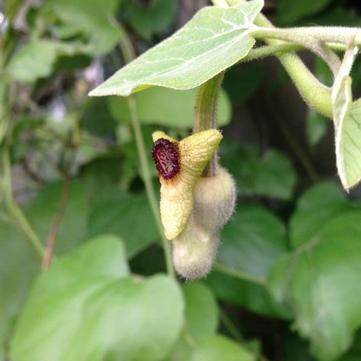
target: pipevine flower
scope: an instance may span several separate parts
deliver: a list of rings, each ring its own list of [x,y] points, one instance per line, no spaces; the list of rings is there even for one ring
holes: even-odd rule
[[[166,238],[172,240],[179,236],[185,228],[191,215],[193,207],[193,191],[194,187],[217,148],[223,137],[220,131],[215,129],[211,129],[195,133],[179,141],[167,135],[161,131],[153,132],[153,139],[154,143],[152,153],[159,175],[161,186],[160,208],[161,218]]]
[[[223,227],[229,220],[235,208],[236,196],[236,191],[234,179],[226,170],[218,166],[213,177],[201,177],[196,184],[193,191],[194,203],[192,212],[186,227],[179,236],[172,241],[172,249],[173,263],[175,268],[180,275],[187,279],[194,279],[204,277],[208,274],[215,260],[220,237],[220,232]]]

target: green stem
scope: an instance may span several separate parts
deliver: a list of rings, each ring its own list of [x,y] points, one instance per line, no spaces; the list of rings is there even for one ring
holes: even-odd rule
[[[24,233],[27,239],[42,259],[44,252],[43,245],[13,197],[10,160],[8,140],[11,132],[10,121],[10,111],[13,101],[7,80],[4,80],[0,85],[0,150],[1,154],[0,165],[0,193],[0,201],[3,198],[5,204],[9,215],[13,218],[19,227]],[[6,61],[4,53],[5,53],[5,36],[0,42],[0,73],[2,72]]]
[[[146,154],[146,149],[142,133],[140,124],[135,100],[133,96],[127,98],[131,118],[132,126],[138,151],[138,154],[146,192],[155,221],[161,237],[162,242],[165,255],[166,265],[168,274],[175,279],[175,275],[172,263],[171,251],[170,246],[170,242],[165,238],[159,214],[159,209],[156,195],[153,187],[151,174]]]
[[[165,256],[167,271],[172,278],[175,278],[175,274],[172,262],[170,243],[164,236],[163,229],[160,218],[157,198],[153,186],[151,173],[147,158],[147,153],[140,123],[135,98],[132,96],[128,96],[127,101],[131,119],[132,127],[137,147],[139,160],[146,192],[149,203],[161,238]],[[131,61],[135,58],[135,52],[132,44],[127,34],[124,29],[120,26],[121,34],[120,46],[125,62],[127,63]]]
[[[217,127],[217,106],[218,98],[224,76],[224,72],[222,72],[203,84],[199,87],[196,99],[195,112],[195,116],[194,123],[193,132],[197,132]],[[217,152],[216,152],[204,172],[203,176],[214,176],[216,171],[217,165]]]
[[[313,27],[305,28],[283,29],[268,27],[255,27],[251,34],[257,39],[271,38],[286,41],[304,46],[322,58],[329,66],[336,77],[341,63],[336,54],[325,45],[326,42],[345,43],[342,41],[338,41],[337,37],[332,37],[332,32],[320,34],[316,30],[325,29],[321,27],[311,28]],[[348,41],[353,38],[349,36]],[[325,37],[327,33],[329,38]]]
[[[13,198],[11,182],[11,172],[9,155],[8,151],[5,147],[2,151],[2,160],[3,182],[3,187],[5,202],[9,213],[14,219],[20,228],[24,233],[32,246],[42,259],[44,254],[44,249],[42,244],[40,240],[33,229],[20,208]]]
[[[265,58],[269,56],[278,56],[282,55],[286,53],[294,52],[303,50],[306,48],[299,44],[295,44],[286,42],[282,42],[278,44],[262,46],[251,50],[246,57],[240,60],[239,63],[243,63],[256,60],[260,60]],[[338,52],[342,52],[346,51],[347,47],[343,45],[334,43],[327,43],[326,46],[330,49]]]
[[[240,60],[239,63],[243,63],[252,61],[256,60],[260,60],[265,58],[269,56],[278,56],[284,54],[282,53],[287,53],[295,51],[303,50],[305,48],[304,47],[298,44],[286,43],[279,43],[281,44],[268,45],[259,47],[251,50],[246,57]]]
[[[125,63],[129,63],[130,62],[136,58],[136,54],[132,43],[127,33],[123,27],[119,25],[118,27],[120,31],[120,46],[122,54],[124,58]]]
[[[357,46],[361,46],[361,28],[345,27],[322,27],[318,26],[314,27],[284,28],[266,27],[262,26],[260,27],[256,27],[250,31],[253,37],[262,39],[266,38],[270,38],[302,44],[307,44],[311,38],[323,42],[340,43],[348,46],[351,42]]]
[[[224,76],[224,71],[206,82],[199,87],[196,99],[195,112],[195,116],[193,132],[197,132],[205,130],[212,128],[216,128],[217,125],[216,114],[218,97],[220,89]]]
[[[330,89],[321,83],[310,71],[296,54],[292,53],[285,54],[280,54],[276,55],[294,83],[299,92],[307,104],[318,112],[329,118],[332,118],[332,108],[331,93]],[[259,14],[256,19],[255,24],[259,26],[268,28],[272,27],[272,23],[263,15]],[[266,42],[270,45],[283,44],[278,40],[267,39]]]

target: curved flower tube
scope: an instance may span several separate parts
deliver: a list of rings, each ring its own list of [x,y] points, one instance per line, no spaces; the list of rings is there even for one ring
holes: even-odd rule
[[[154,160],[158,171],[161,185],[160,196],[160,206],[161,220],[163,225],[166,238],[173,241],[185,228],[193,209],[193,190],[196,183],[214,154],[219,144],[223,137],[220,131],[215,129],[209,129],[191,135],[179,141],[170,137],[161,131],[153,132],[153,138],[154,144],[152,154]]]

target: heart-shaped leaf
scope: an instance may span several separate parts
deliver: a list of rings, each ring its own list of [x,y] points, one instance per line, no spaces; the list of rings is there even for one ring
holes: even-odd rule
[[[216,267],[216,271],[207,278],[207,282],[212,286],[219,298],[244,306],[251,310],[262,314],[285,317],[288,312],[273,301],[265,286],[268,272],[272,265],[287,251],[286,234],[285,228],[280,220],[264,208],[257,206],[244,205],[238,208],[230,223],[226,225],[221,234],[221,242]]]
[[[218,326],[218,309],[217,302],[213,294],[207,286],[200,282],[193,282],[183,285],[183,291],[186,305],[185,308],[187,332],[195,339],[201,339],[215,334]]]
[[[72,253],[54,263],[48,272],[41,275],[35,283],[30,297],[18,324],[12,345],[11,356],[12,361],[37,361],[41,360],[64,361],[97,361],[115,359],[124,361],[131,360],[153,361],[163,359],[168,353],[178,337],[183,321],[183,303],[181,291],[175,282],[166,276],[158,275],[145,280],[129,276],[123,245],[116,237],[102,236],[88,243]]]
[[[296,248],[312,239],[322,226],[335,216],[341,213],[351,206],[347,200],[344,192],[340,186],[330,182],[324,182],[318,184],[303,194],[297,204],[297,210],[293,215],[290,224],[290,237],[291,245]]]
[[[234,64],[247,55],[256,41],[250,36],[248,31],[257,15],[263,7],[263,0],[254,0],[249,2],[245,2],[236,7],[225,8],[215,7],[206,7],[201,10],[180,30],[169,38],[145,53],[134,61],[120,70],[104,83],[89,94],[93,96],[103,96],[114,95],[127,96],[134,92],[153,86],[161,86],[176,89],[190,89],[200,85]]]
[[[336,359],[351,346],[354,333],[361,325],[361,289],[359,278],[361,271],[361,204],[348,202],[342,198],[338,189],[331,184],[327,183],[313,188],[300,200],[298,209],[291,223],[293,251],[279,260],[272,269],[269,279],[273,293],[278,301],[282,301],[291,306],[294,314],[296,328],[302,336],[310,340],[312,352],[320,360],[330,361]]]

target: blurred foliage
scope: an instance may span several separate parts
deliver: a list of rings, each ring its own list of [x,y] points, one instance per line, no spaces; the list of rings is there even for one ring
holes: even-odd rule
[[[71,254],[56,262],[50,271],[43,274],[34,285],[32,293],[23,314],[14,339],[11,357],[20,360],[37,360],[41,359],[66,360],[112,359],[130,360],[139,359],[145,354],[147,360],[160,359],[165,356],[177,337],[182,323],[183,300],[177,284],[166,276],[158,275],[143,281],[129,275],[124,248],[119,240],[111,236],[102,236],[89,242]],[[46,347],[35,340],[44,338],[48,339]],[[36,332],[32,331],[35,318],[37,323]]]
[[[10,150],[13,194],[44,247],[55,231],[55,256],[48,272],[41,271],[41,262],[18,223],[7,210],[4,191],[0,198],[0,361],[106,360],[111,361],[265,361],[361,361],[361,291],[359,280],[361,272],[361,211],[357,189],[348,197],[335,182],[335,168],[329,169],[325,164],[334,161],[327,130],[330,122],[312,111],[295,111],[291,86],[285,79],[283,71],[271,61],[238,64],[227,71],[218,107],[218,119],[225,137],[220,150],[220,163],[231,171],[237,181],[238,207],[231,221],[223,230],[216,264],[211,274],[203,281],[177,283],[164,274],[164,259],[160,244],[160,235],[146,195],[128,102],[125,98],[89,99],[87,93],[125,63],[119,44],[125,30],[139,55],[179,29],[189,6],[187,1],[163,0],[61,0],[33,1],[6,0],[1,10],[7,19],[0,23],[0,151]],[[147,162],[151,164],[151,132],[159,127],[175,137],[186,136],[192,127],[196,90],[179,91],[158,87],[135,93],[134,98],[147,152]],[[318,24],[361,25],[359,1],[325,0],[267,0],[267,10],[276,24],[284,26]],[[306,57],[318,79],[329,85],[332,77],[323,62]],[[353,71],[355,93],[361,91],[361,69],[358,61]],[[283,130],[285,126],[290,128],[303,148],[301,155]],[[304,155],[317,169],[317,179],[312,178],[304,169]],[[260,100],[266,94],[272,98],[273,111]],[[293,129],[295,123],[288,115],[297,113],[300,126]],[[273,126],[275,108],[282,124]],[[152,165],[153,186],[158,189],[155,169]],[[1,186],[5,172],[0,165]],[[197,82],[201,73],[187,81]]]
[[[138,1],[123,1],[122,11],[125,20],[135,31],[135,32],[146,40],[150,40],[155,35],[164,33],[167,29],[171,25],[175,18],[177,5],[175,1],[165,0],[155,0],[146,2]]]

